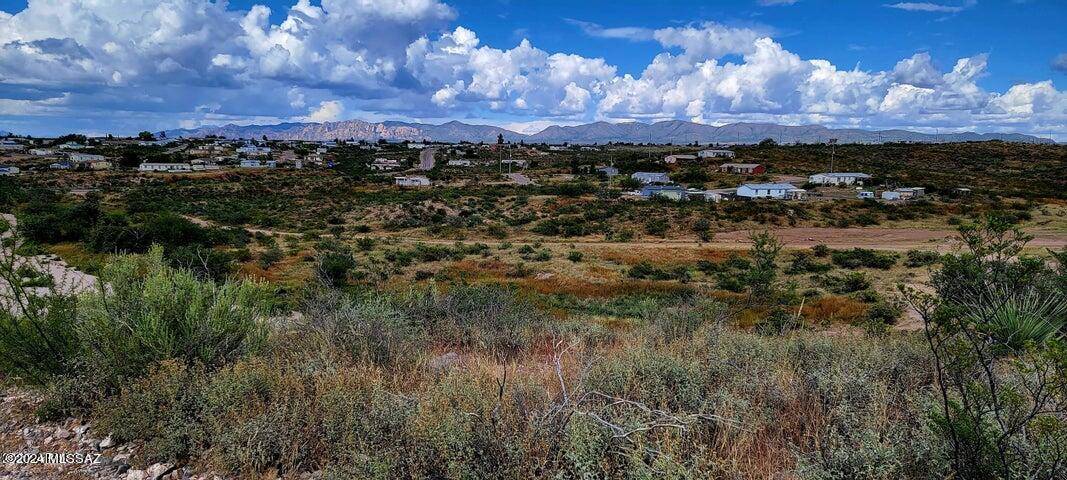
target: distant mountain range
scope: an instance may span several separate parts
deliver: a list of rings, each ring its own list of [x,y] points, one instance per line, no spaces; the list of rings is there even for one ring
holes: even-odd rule
[[[715,126],[683,121],[666,121],[649,124],[633,122],[621,123],[597,122],[573,126],[550,126],[535,134],[524,134],[494,126],[474,125],[453,121],[439,125],[390,121],[374,123],[357,120],[321,123],[286,123],[274,125],[228,125],[166,131],[169,137],[201,137],[212,135],[230,138],[261,138],[265,135],[268,139],[319,141],[344,139],[375,141],[382,139],[393,141],[495,142],[500,134],[508,141],[517,142],[559,144],[563,143],[586,144],[615,142],[634,143],[685,143],[752,144],[770,138],[780,143],[823,143],[835,137],[841,143],[934,142],[955,142],[996,140],[1032,143],[1055,143],[1049,139],[1022,134],[980,133],[966,132],[962,133],[928,134],[896,129],[875,131],[859,129],[833,129],[817,125],[791,126],[763,123],[737,123]]]

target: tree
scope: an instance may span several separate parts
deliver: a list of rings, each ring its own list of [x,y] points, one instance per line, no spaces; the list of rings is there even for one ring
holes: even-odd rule
[[[498,145],[502,145],[504,142],[504,138],[502,134],[503,133],[499,133],[497,139],[497,143]]]
[[[777,275],[777,269],[776,260],[783,246],[779,239],[767,231],[750,235],[752,246],[750,255],[754,263],[744,277],[745,284],[750,288],[751,298],[767,299],[775,289],[775,282]]]
[[[770,138],[766,138],[759,142],[758,146],[761,148],[767,148],[777,146],[777,142],[774,139]]]
[[[156,140],[155,136],[150,132],[148,131],[142,131],[138,133],[138,139],[144,141],[152,141]]]
[[[1064,478],[1067,474],[1067,349],[1063,334],[1067,317],[1067,303],[1062,282],[1063,263],[1058,272],[1044,262],[1020,255],[1028,237],[1002,219],[987,217],[980,223],[961,227],[960,236],[966,250],[959,254],[947,254],[941,270],[933,274],[931,282],[935,295],[900,286],[905,299],[922,316],[924,335],[934,361],[938,406],[932,417],[933,430],[945,438],[955,478],[987,479],[1002,478]]]

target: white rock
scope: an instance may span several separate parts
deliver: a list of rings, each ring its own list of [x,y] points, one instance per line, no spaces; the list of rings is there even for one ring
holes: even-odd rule
[[[157,463],[149,467],[146,472],[147,474],[147,478],[150,479],[155,480],[160,478],[173,467],[169,464],[161,463]]]
[[[126,480],[145,480],[147,477],[145,471],[141,470],[129,470],[126,475]]]
[[[115,445],[115,443],[113,439],[109,434],[107,437],[100,441],[99,446],[99,448],[104,449],[109,448]]]

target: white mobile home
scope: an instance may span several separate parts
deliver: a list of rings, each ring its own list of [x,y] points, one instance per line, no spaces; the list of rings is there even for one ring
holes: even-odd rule
[[[671,183],[668,173],[654,172],[636,172],[631,175],[632,178],[639,181],[644,184],[666,184]]]
[[[736,194],[738,197],[751,198],[797,199],[803,198],[807,192],[792,185],[787,183],[767,183],[765,184],[743,184],[738,187]]]
[[[736,153],[730,150],[712,149],[707,149],[701,151],[697,153],[700,158],[734,158]]]
[[[808,181],[813,184],[824,185],[845,185],[862,184],[871,178],[870,174],[850,172],[848,173],[820,173],[809,176]]]
[[[142,172],[164,172],[175,173],[192,172],[191,165],[187,163],[159,163],[147,162],[139,165],[138,170]]]
[[[431,180],[424,176],[399,176],[394,178],[397,186],[416,187],[431,186]]]

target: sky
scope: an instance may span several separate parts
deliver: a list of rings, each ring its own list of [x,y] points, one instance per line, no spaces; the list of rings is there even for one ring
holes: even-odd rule
[[[1061,0],[947,0],[915,1],[747,0],[725,1],[317,0],[0,0],[0,130],[32,135],[131,133],[208,125],[350,120],[443,122],[451,120],[497,125],[531,133],[551,124],[681,119],[716,125],[741,121],[878,129],[903,128],[927,132],[971,131],[1028,133],[1067,142],[1067,3]]]

